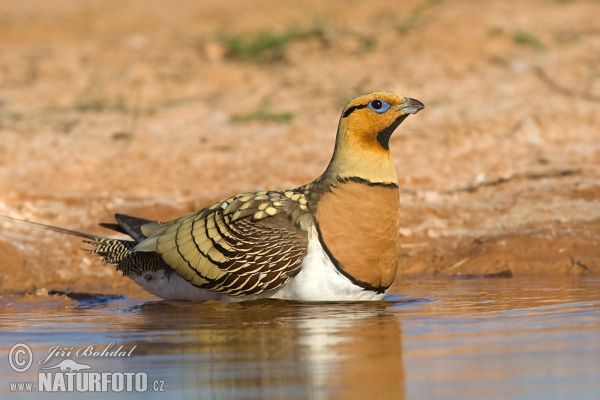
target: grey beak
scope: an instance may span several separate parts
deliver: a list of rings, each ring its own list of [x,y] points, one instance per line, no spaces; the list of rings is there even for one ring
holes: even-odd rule
[[[399,109],[403,111],[404,114],[415,114],[419,111],[424,108],[424,104],[417,100],[412,98],[406,98],[406,100],[403,104],[399,105]]]

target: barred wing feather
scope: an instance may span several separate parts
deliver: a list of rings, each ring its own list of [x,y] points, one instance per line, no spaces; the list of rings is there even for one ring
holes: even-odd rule
[[[163,261],[182,277],[197,287],[233,296],[252,295],[284,286],[299,271],[308,243],[307,232],[289,218],[290,201],[282,192],[259,192],[235,196],[217,203],[200,211],[165,223],[157,222],[144,225],[141,230],[147,238],[135,246],[134,252],[155,252],[160,254]]]

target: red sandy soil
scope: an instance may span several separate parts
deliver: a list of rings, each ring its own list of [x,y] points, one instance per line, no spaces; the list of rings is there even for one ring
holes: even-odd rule
[[[339,114],[345,102],[359,94],[375,90],[391,90],[421,100],[427,108],[406,120],[392,138],[391,145],[402,190],[402,247],[400,276],[489,274],[563,276],[600,274],[600,3],[596,1],[374,1],[286,2],[270,1],[89,1],[61,0],[51,1],[1,2],[0,8],[0,214],[98,234],[109,233],[96,225],[117,212],[164,220],[198,209],[228,195],[246,191],[296,187],[314,179],[324,170],[331,155]],[[144,295],[134,284],[86,253],[79,239],[0,221],[0,292],[34,292],[43,288]],[[249,37],[262,30],[315,29],[322,34],[289,43],[279,59],[261,62],[230,58],[221,37],[239,35]],[[230,122],[233,115],[250,113],[269,101],[273,112],[295,114],[290,122]]]

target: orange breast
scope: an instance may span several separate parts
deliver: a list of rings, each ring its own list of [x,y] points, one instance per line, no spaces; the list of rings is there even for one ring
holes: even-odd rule
[[[348,181],[337,185],[323,195],[318,203],[316,217],[322,241],[337,265],[345,274],[362,283],[375,288],[387,288],[393,283],[398,265],[398,229],[399,191],[397,187],[370,186],[365,183]]]

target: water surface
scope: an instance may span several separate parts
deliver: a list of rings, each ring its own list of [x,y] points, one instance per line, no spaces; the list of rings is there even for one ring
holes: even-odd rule
[[[92,297],[78,301],[67,301],[61,297],[2,297],[0,301],[0,397],[5,398],[98,398],[107,396],[101,393],[11,393],[10,382],[32,382],[32,389],[38,389],[39,372],[58,374],[60,369],[40,370],[68,358],[91,367],[88,372],[145,372],[148,380],[147,392],[121,392],[120,398],[302,398],[485,399],[504,398],[551,399],[600,398],[600,279],[540,280],[510,279],[426,279],[408,280],[394,286],[404,294],[390,294],[381,302],[344,304],[336,303],[304,304],[281,301],[263,301],[229,304],[210,302],[199,304],[158,301],[152,299],[106,298]],[[39,364],[56,345],[74,352],[92,345],[99,351],[111,344],[131,356],[53,357],[44,364]],[[11,369],[7,356],[15,343],[28,344],[33,354],[32,366],[20,374]]]

